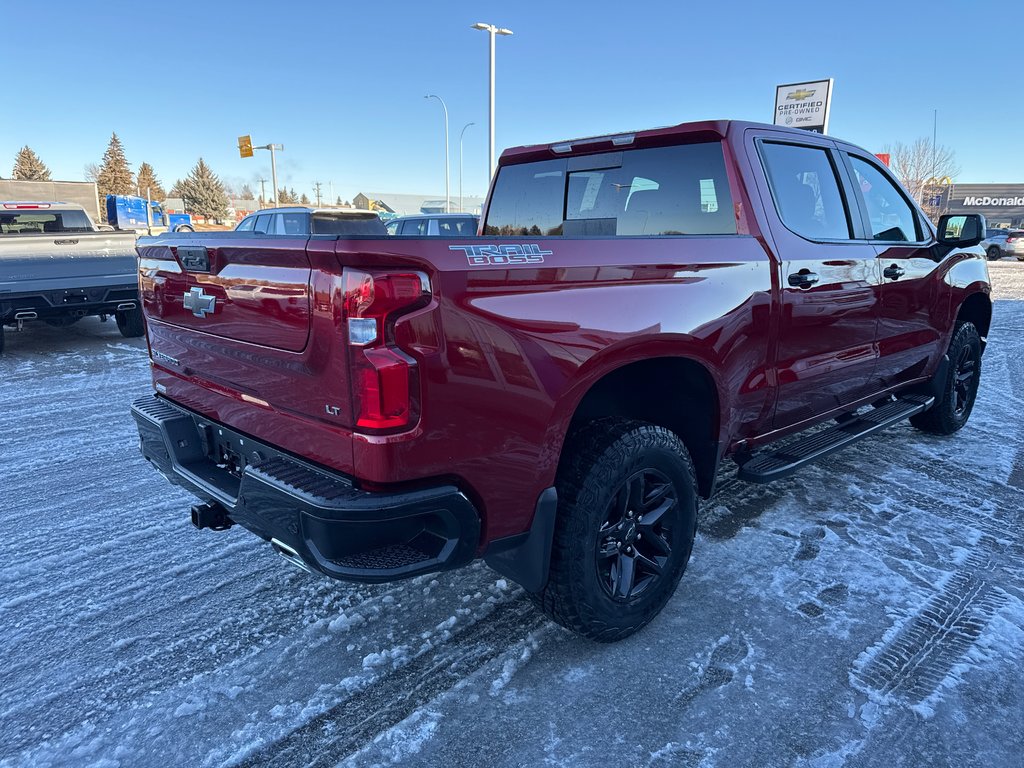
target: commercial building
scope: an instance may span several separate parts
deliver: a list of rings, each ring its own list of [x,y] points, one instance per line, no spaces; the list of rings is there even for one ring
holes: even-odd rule
[[[1024,228],[1024,184],[953,184],[946,187],[941,197],[939,208],[942,212],[951,214],[972,213],[979,213],[985,216],[989,226],[1003,226]]]
[[[366,193],[361,192],[353,198],[353,207],[375,210],[380,210],[401,215],[410,215],[424,213],[438,213],[444,211],[445,199],[443,194],[426,195],[383,193],[370,192]],[[464,196],[461,211],[459,207],[459,197],[453,194],[450,201],[450,212],[461,212],[480,214],[485,199],[475,196]]]

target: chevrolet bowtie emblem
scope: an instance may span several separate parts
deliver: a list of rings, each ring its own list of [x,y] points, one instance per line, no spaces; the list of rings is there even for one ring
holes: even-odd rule
[[[191,311],[196,317],[203,318],[207,315],[215,312],[216,304],[216,300],[214,296],[206,295],[201,288],[193,287],[183,295],[183,304],[184,308]]]
[[[800,89],[795,91],[790,92],[787,96],[787,100],[797,100],[801,101],[811,97],[815,94],[815,90]]]

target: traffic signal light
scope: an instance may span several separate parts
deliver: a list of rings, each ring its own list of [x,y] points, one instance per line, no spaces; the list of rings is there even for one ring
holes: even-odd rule
[[[238,138],[238,147],[241,158],[248,158],[253,157],[253,149],[250,135],[245,135]]]

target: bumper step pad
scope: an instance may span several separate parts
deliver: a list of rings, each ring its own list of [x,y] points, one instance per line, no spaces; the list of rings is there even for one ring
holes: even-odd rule
[[[472,561],[478,546],[481,520],[473,505],[457,487],[447,484],[390,491],[369,491],[358,488],[349,476],[311,464],[163,398],[148,396],[133,402],[132,411],[138,425],[142,452],[166,477],[211,504],[218,505],[229,522],[237,523],[275,545],[289,559],[328,576],[352,581],[381,582],[454,568]],[[225,444],[233,456],[240,456],[243,441],[247,455],[257,457],[250,463],[226,463],[223,459]]]
[[[922,395],[908,395],[857,416],[836,426],[818,431],[790,442],[772,452],[754,456],[742,464],[738,473],[739,479],[754,483],[763,484],[789,476],[805,465],[811,463],[852,444],[867,436],[906,419],[929,408],[935,402],[933,397]]]

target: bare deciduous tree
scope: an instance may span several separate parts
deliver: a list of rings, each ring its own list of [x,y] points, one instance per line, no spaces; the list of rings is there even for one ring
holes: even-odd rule
[[[955,159],[955,153],[951,148],[933,143],[929,137],[920,137],[911,144],[897,143],[891,147],[886,147],[883,151],[890,154],[891,169],[903,185],[919,203],[930,218],[936,220],[942,211],[933,202],[960,172],[960,168]]]

